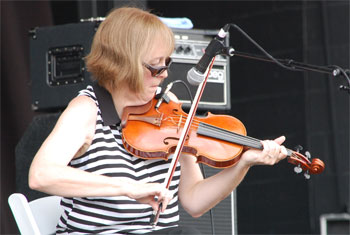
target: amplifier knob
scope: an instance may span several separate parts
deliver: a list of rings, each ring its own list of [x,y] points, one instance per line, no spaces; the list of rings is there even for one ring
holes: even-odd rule
[[[179,53],[183,51],[184,49],[181,45],[176,48],[176,53]]]
[[[188,46],[184,49],[184,53],[187,54],[189,54],[191,52],[191,48],[192,47]]]

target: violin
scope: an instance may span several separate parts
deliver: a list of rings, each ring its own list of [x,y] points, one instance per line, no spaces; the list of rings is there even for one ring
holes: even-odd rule
[[[188,114],[183,111],[180,104],[173,101],[167,103],[163,103],[159,108],[155,108],[158,99],[154,99],[142,106],[131,106],[124,109],[121,123],[124,148],[133,155],[140,158],[147,159],[161,159],[168,160],[169,156],[174,152],[177,145]],[[183,146],[182,152],[195,156],[199,162],[215,168],[225,168],[230,167],[238,162],[242,153],[246,147],[258,149],[264,149],[260,140],[247,136],[246,128],[241,121],[234,117],[227,115],[215,115],[210,113],[205,117],[194,117]],[[296,165],[295,172],[298,173],[305,171],[306,173],[305,177],[308,178],[310,174],[319,174],[324,170],[325,166],[323,162],[319,159],[315,158],[311,160],[310,154],[303,155],[297,151],[293,151],[287,148],[287,158],[289,163]]]

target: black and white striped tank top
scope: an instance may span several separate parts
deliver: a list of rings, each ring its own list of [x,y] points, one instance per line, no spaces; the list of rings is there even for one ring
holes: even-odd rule
[[[61,202],[64,211],[57,226],[57,234],[85,234],[89,233],[98,234],[140,234],[152,231],[150,224],[150,218],[153,212],[151,206],[139,203],[134,200],[124,196],[117,196],[115,197],[105,197],[63,198]],[[144,160],[133,156],[126,151],[123,146],[121,136],[121,129],[118,123],[114,125],[105,125],[100,107],[101,103],[106,102],[106,96],[102,99],[93,91],[98,88],[107,91],[100,87],[94,87],[88,86],[87,89],[81,91],[79,95],[84,95],[93,99],[98,107],[98,111],[95,134],[91,145],[84,155],[71,161],[70,166],[86,171],[111,177],[132,179],[142,182],[154,182],[163,183],[171,161],[157,160]],[[178,225],[179,218],[178,209],[178,188],[180,176],[180,165],[177,165],[171,185],[170,189],[174,196],[173,200],[169,203],[165,212],[161,214],[157,225],[156,230]],[[108,92],[107,98],[111,98]]]

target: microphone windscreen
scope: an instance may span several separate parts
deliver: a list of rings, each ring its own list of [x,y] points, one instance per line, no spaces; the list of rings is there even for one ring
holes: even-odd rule
[[[204,81],[205,77],[205,75],[200,73],[200,72],[195,69],[195,67],[194,67],[190,69],[187,74],[187,80],[190,84],[194,86],[198,86],[200,83]]]

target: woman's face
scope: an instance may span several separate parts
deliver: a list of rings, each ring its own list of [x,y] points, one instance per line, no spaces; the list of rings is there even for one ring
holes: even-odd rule
[[[168,47],[165,45],[163,41],[158,39],[159,40],[154,40],[154,44],[149,52],[145,57],[143,63],[154,67],[165,66],[169,53]],[[153,98],[155,94],[157,88],[160,84],[168,75],[168,74],[167,70],[164,71],[156,77],[152,75],[150,70],[144,66],[144,74],[143,81],[144,89],[141,95],[142,99],[146,102],[147,102]]]

